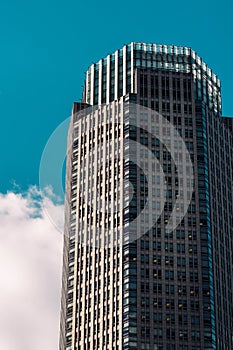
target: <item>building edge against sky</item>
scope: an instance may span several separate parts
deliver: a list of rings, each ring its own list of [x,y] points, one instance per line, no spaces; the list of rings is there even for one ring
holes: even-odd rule
[[[143,349],[168,350],[229,349],[233,348],[233,315],[232,216],[232,170],[233,166],[232,151],[232,118],[221,117],[221,100],[220,81],[192,49],[173,46],[137,43],[131,43],[89,67],[86,77],[82,104],[75,104],[69,133],[66,182],[66,210],[61,325],[60,350],[91,349]],[[165,227],[177,199],[178,185],[176,163],[169,153],[167,147],[157,140],[149,131],[145,132],[145,124],[156,129],[156,118],[149,117],[150,113],[145,113],[137,129],[130,126],[130,116],[121,112],[135,103],[158,112],[176,128],[188,147],[194,170],[194,191],[187,214],[173,232],[167,233]],[[119,244],[123,235],[132,234],[126,229],[129,222],[139,215],[150,191],[152,204],[145,217],[152,218],[154,205],[160,205],[160,185],[151,181],[149,188],[139,166],[126,161],[126,139],[142,143],[158,158],[165,174],[167,189],[164,210],[154,226],[142,235],[147,226],[145,222],[136,228],[138,239],[125,244]],[[113,230],[116,243],[106,249],[93,246],[91,232],[99,235],[100,240],[107,230]],[[103,218],[103,210],[110,201],[116,202],[120,209],[117,213],[111,212]],[[123,204],[129,182],[133,185],[134,193],[126,208]],[[151,176],[157,177],[157,167],[152,161]],[[141,162],[149,166],[145,156]],[[98,213],[91,208],[98,208]]]

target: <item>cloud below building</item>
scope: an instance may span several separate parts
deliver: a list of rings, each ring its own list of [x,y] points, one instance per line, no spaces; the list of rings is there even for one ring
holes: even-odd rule
[[[0,194],[0,286],[1,293],[0,304],[0,349],[11,350],[47,350],[58,349],[60,301],[62,254],[62,244],[63,238],[58,228],[53,225],[43,209],[43,202],[49,203],[50,212],[54,211],[54,215],[62,221],[63,215],[63,205],[55,204],[48,198],[40,193],[35,187],[31,187],[26,194],[22,194],[10,192],[6,194]]]

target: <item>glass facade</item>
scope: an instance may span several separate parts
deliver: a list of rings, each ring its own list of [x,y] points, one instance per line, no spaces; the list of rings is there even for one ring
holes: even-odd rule
[[[156,350],[190,350],[213,349],[220,350],[233,348],[233,262],[232,258],[233,244],[233,192],[232,119],[221,116],[221,93],[219,80],[196,53],[190,48],[155,44],[131,43],[89,67],[87,72],[82,104],[75,103],[69,132],[66,181],[66,210],[61,325],[60,350],[99,350],[106,349],[129,350],[143,349]],[[192,163],[192,171],[188,167],[188,157],[183,153],[182,138]],[[171,231],[166,228],[171,219],[176,223]],[[189,196],[188,211],[183,210]],[[173,134],[170,124],[175,128],[177,135]]]

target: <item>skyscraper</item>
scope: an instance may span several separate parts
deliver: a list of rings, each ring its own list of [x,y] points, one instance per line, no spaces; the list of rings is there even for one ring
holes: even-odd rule
[[[89,67],[86,76],[82,102],[74,104],[68,139],[66,182],[66,204],[60,346],[60,350],[102,350],[106,349],[131,350],[139,349],[160,350],[170,350],[233,349],[233,228],[233,193],[232,118],[222,117],[220,82],[216,76],[191,48],[139,43],[131,43]]]

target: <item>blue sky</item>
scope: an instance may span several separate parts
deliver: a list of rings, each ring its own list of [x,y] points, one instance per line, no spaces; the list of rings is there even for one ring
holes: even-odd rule
[[[0,147],[1,151],[1,182],[0,193],[12,189],[14,183],[25,189],[32,184],[38,184],[38,177],[40,158],[47,140],[58,124],[69,116],[73,101],[80,100],[84,77],[84,73],[89,65],[127,43],[133,41],[140,41],[192,46],[222,80],[223,110],[224,115],[233,115],[232,92],[233,69],[231,68],[233,54],[232,1],[197,1],[192,3],[185,1],[153,1],[141,2],[120,0],[114,3],[107,1],[53,1],[32,1],[26,0],[16,1],[2,0],[0,6],[1,57],[0,74],[0,100],[1,122]]]

